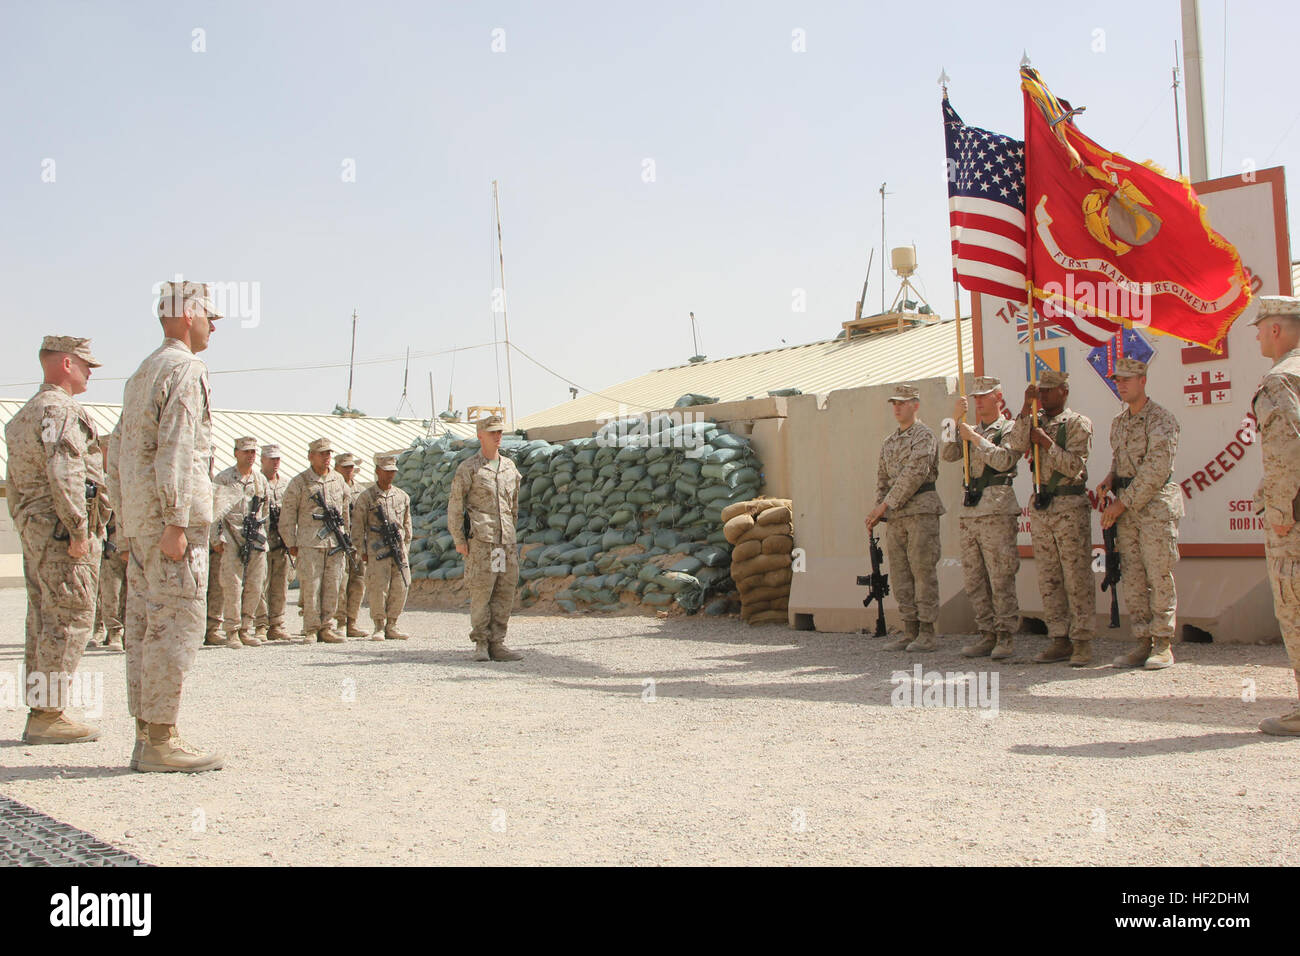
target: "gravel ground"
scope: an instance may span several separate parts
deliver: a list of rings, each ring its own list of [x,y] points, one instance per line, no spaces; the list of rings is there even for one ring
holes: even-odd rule
[[[103,737],[90,745],[30,748],[19,743],[25,712],[0,701],[0,792],[159,864],[599,864],[815,863],[908,864],[1300,864],[1296,771],[1300,741],[1268,738],[1254,730],[1259,719],[1291,708],[1295,692],[1282,646],[1179,645],[1177,666],[1155,673],[1031,664],[1045,638],[1021,638],[1019,658],[982,672],[999,675],[997,709],[894,707],[891,673],[914,662],[868,638],[747,626],[734,619],[516,616],[510,642],[527,654],[520,664],[471,662],[465,612],[423,610],[402,618],[412,641],[200,650],[186,692],[181,731],[194,742],[226,751],[226,770],[194,776],[131,773],[125,766],[132,744],[120,655],[90,652],[81,670],[103,681]],[[23,592],[0,590],[0,680],[16,686],[22,651]],[[921,656],[927,670],[972,670],[949,637],[947,651]],[[1098,657],[1108,661],[1121,646],[1103,640]],[[1256,700],[1243,702],[1244,682],[1253,682]]]

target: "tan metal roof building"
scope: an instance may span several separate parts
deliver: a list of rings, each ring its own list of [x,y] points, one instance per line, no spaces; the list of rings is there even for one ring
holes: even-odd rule
[[[766,396],[769,390],[796,388],[805,393],[823,393],[838,389],[956,374],[957,344],[953,321],[947,320],[898,332],[884,332],[842,340],[827,340],[693,364],[660,369],[519,419],[518,425],[524,429],[614,417],[619,414],[671,408],[679,397],[690,392],[717,398],[726,402]],[[962,321],[962,333],[967,375],[972,371],[970,321]]]
[[[333,440],[335,453],[350,452],[361,457],[360,477],[369,478],[371,456],[377,453],[405,448],[416,438],[424,437],[428,429],[421,420],[407,419],[395,423],[383,418],[346,418],[323,414],[215,409],[212,415],[217,470],[233,464],[234,439],[246,435],[256,437],[260,444],[279,443],[282,451],[281,473],[293,476],[307,467],[307,446],[315,438],[328,437]],[[121,409],[120,403],[96,403],[85,405],[101,434],[108,435],[116,425]],[[438,421],[437,434],[450,432],[458,437],[472,437],[475,433],[473,424]],[[26,401],[3,399],[0,403],[0,429],[4,426]],[[7,446],[0,440],[0,474],[7,472]]]

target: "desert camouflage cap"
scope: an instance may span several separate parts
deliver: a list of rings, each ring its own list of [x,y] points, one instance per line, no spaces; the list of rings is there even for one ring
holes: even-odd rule
[[[343,452],[335,456],[335,468],[354,467],[357,463],[356,456],[351,453]]]
[[[395,471],[398,469],[396,454],[381,454],[374,455],[374,463],[376,468],[380,470]]]
[[[978,376],[974,380],[970,394],[974,396],[985,395],[997,390],[1001,389],[1001,383],[998,378],[990,376]]]
[[[1283,316],[1300,317],[1300,296],[1258,296],[1258,310],[1255,318],[1251,324],[1256,325],[1264,319]]]
[[[71,354],[81,359],[92,367],[101,367],[101,363],[96,360],[90,350],[90,339],[72,336],[56,335],[45,335],[39,348],[43,351],[47,351]]]
[[[234,450],[237,452],[242,451],[255,450],[259,447],[256,438],[245,436],[235,440]]]
[[[493,414],[479,420],[476,426],[484,431],[505,431],[505,426],[504,419],[499,415]]]
[[[898,401],[919,400],[919,391],[916,386],[905,384],[894,385],[893,392],[887,401],[893,402]]]
[[[1114,370],[1108,377],[1113,378],[1147,375],[1148,363],[1128,357],[1122,357],[1116,361]]]
[[[314,453],[324,451],[332,451],[332,443],[330,439],[322,437],[311,442],[309,446],[309,452]]]
[[[157,314],[159,318],[173,318],[183,315],[186,302],[194,300],[203,307],[209,318],[222,318],[211,297],[211,288],[209,284],[185,281],[164,281],[159,284]]]
[[[268,458],[282,458],[280,447],[277,443],[263,445],[261,449],[261,457]]]
[[[1050,369],[1040,372],[1038,379],[1038,383],[1040,387],[1046,389],[1067,386],[1069,379],[1068,373]]]

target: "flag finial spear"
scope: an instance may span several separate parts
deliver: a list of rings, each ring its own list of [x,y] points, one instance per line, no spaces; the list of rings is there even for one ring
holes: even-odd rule
[[[946,72],[946,69],[941,68],[941,73],[938,79],[938,82],[941,86],[945,95],[947,94],[947,86],[950,80],[950,78]]]
[[[1031,61],[1026,51],[1022,51],[1022,57],[1019,64],[1020,67],[1023,68],[1031,66]]]

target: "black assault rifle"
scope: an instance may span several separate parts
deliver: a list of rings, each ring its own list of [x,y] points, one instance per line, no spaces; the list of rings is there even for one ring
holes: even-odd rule
[[[859,575],[856,579],[858,586],[870,586],[870,595],[863,601],[863,606],[869,608],[874,600],[877,604],[877,618],[875,630],[875,637],[884,637],[887,632],[883,607],[883,599],[891,593],[887,574],[882,573],[883,552],[873,531],[869,536],[869,550],[872,572],[869,576]]]
[[[321,512],[312,514],[312,519],[323,522],[324,526],[316,535],[320,540],[332,535],[336,543],[329,551],[330,555],[343,551],[350,560],[356,550],[350,536],[344,527],[341,513],[338,508],[326,503],[321,492],[312,493],[310,500],[320,505]]]
[[[379,560],[391,558],[397,564],[406,585],[410,586],[410,575],[408,562],[404,553],[401,530],[386,514],[381,503],[376,500],[376,513],[379,523],[379,527],[371,526],[369,531],[380,534],[385,550],[376,551],[375,558]]]
[[[242,533],[243,541],[238,550],[239,556],[246,572],[252,552],[264,552],[268,551],[267,542],[267,537],[263,527],[265,520],[258,517],[258,513],[265,500],[259,496],[254,495],[250,502],[242,523]]]
[[[1102,591],[1110,590],[1111,600],[1109,628],[1116,628],[1120,627],[1117,585],[1121,579],[1121,558],[1117,548],[1117,527],[1113,523],[1109,528],[1103,529],[1103,538],[1105,549],[1105,575],[1101,585]]]

